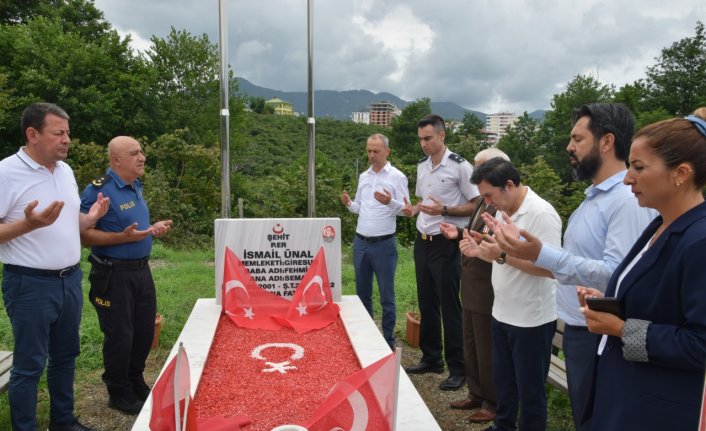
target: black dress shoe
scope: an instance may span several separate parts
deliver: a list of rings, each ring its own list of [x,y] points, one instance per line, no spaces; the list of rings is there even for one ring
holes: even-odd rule
[[[439,389],[448,391],[452,390],[457,390],[461,388],[465,382],[465,377],[461,375],[450,375],[445,381],[440,384]]]
[[[54,423],[50,423],[48,430],[51,431],[96,431],[92,428],[90,428],[80,423],[76,417],[73,423],[64,425],[59,425]]]
[[[134,394],[130,393],[130,394],[124,396],[118,397],[110,397],[108,404],[110,408],[117,410],[130,415],[134,415],[139,413],[143,407],[144,401],[137,398]]]
[[[146,401],[151,391],[150,387],[146,383],[142,382],[137,383],[133,381],[132,387],[133,385],[133,392],[137,399],[142,401]]]
[[[403,368],[407,374],[419,374],[434,373],[439,374],[443,372],[444,370],[443,364],[429,364],[421,362],[416,365]]]

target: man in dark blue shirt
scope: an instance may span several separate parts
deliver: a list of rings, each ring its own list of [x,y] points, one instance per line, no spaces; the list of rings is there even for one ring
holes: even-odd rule
[[[84,191],[81,198],[81,211],[86,213],[100,193],[110,197],[110,207],[107,214],[93,227],[81,231],[82,244],[91,246],[91,263],[89,299],[96,309],[101,329],[104,334],[103,355],[105,369],[102,378],[107,387],[110,407],[128,414],[138,414],[151,390],[143,378],[144,365],[152,343],[156,310],[156,293],[148,261],[152,246],[152,239],[169,232],[172,220],[160,221],[150,224],[149,210],[143,196],[142,185],[138,178],[144,174],[145,156],[138,141],[127,136],[119,136],[110,141],[108,146],[110,166],[104,176],[93,181]]]

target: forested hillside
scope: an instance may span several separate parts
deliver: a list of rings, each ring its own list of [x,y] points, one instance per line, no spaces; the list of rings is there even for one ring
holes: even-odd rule
[[[213,219],[220,216],[220,174],[218,68],[218,48],[204,35],[199,36],[174,28],[166,38],[151,37],[151,49],[142,55],[134,52],[89,0],[38,0],[30,2],[5,2],[0,17],[0,158],[12,154],[24,142],[18,128],[20,113],[30,102],[51,101],[68,110],[73,141],[68,160],[82,186],[107,168],[106,144],[114,135],[131,135],[141,140],[148,156],[144,190],[154,219],[174,219],[174,232],[164,240],[184,247],[212,245]],[[695,33],[663,49],[654,66],[646,69],[646,78],[619,88],[586,75],[570,76],[563,92],[555,95],[542,123],[526,113],[499,145],[521,169],[529,186],[553,203],[565,219],[582,199],[584,185],[571,180],[565,148],[570,134],[572,109],[589,102],[624,102],[635,112],[639,126],[674,116],[683,116],[706,103],[706,35],[702,21],[695,24]],[[304,217],[307,213],[307,132],[305,119],[247,112],[244,107],[254,101],[231,97],[231,185],[233,205],[242,197],[245,217]],[[417,160],[421,157],[415,121],[431,112],[431,100],[422,98],[408,104],[389,130],[330,119],[316,119],[316,215],[342,218],[344,240],[351,240],[356,221],[338,200],[343,189],[354,193],[358,174],[368,167],[364,149],[367,135],[381,131],[391,138],[393,163],[407,174],[413,196]],[[447,133],[447,145],[468,159],[487,145],[479,129],[484,126],[476,116],[468,112],[458,133]],[[407,243],[415,234],[413,219],[399,219],[400,241]],[[237,94],[236,79],[232,79],[233,94]]]

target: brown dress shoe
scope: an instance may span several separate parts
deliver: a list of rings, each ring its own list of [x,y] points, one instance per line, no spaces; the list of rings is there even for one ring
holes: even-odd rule
[[[474,423],[483,423],[493,421],[496,417],[495,413],[489,411],[485,409],[481,408],[472,414],[467,418],[469,422]]]
[[[480,400],[466,398],[461,400],[450,403],[450,407],[454,409],[463,410],[469,410],[477,408],[480,408],[482,404]]]

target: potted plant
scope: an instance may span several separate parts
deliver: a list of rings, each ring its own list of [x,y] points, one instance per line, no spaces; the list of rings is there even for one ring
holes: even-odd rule
[[[161,314],[157,313],[155,319],[155,323],[154,334],[152,343],[151,348],[154,349],[158,347],[159,343],[159,339],[161,328],[161,326],[163,322],[163,317]]]

